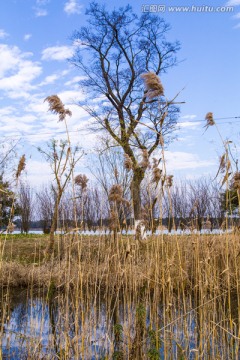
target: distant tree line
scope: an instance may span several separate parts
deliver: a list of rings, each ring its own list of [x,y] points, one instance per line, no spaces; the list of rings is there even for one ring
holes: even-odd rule
[[[67,188],[63,195],[58,208],[58,220],[54,229],[62,229],[65,233],[76,227],[81,231],[95,231],[100,228],[113,230],[114,226],[112,222],[116,222],[115,228],[119,231],[130,227],[134,224],[130,190],[130,181],[126,172],[121,168],[110,171],[111,167],[114,163],[114,155],[111,163],[108,153],[105,157],[101,154],[101,162],[95,165],[98,181],[88,181],[85,175],[80,176],[87,181],[86,186],[76,185],[75,198],[74,202],[71,186]],[[153,184],[149,174],[144,181],[141,188],[142,212],[147,229],[154,232],[161,226],[169,231],[176,230],[194,229],[201,231],[204,227],[210,230],[224,227],[226,211],[223,199],[224,193],[217,182],[204,178],[189,181],[181,180],[176,180],[172,186],[169,193],[160,194]],[[56,192],[52,184],[42,186],[40,190],[35,191],[27,184],[21,183],[17,199],[18,212],[15,223],[22,232],[27,232],[32,228],[39,228],[45,233],[49,233],[51,227],[56,197]],[[112,200],[112,190],[116,186],[122,189],[121,195],[124,202],[119,202]],[[113,202],[117,203],[116,208],[117,219],[113,219]],[[230,224],[238,222],[238,216],[233,213]],[[109,173],[105,176],[107,171],[105,160],[107,160]],[[152,206],[153,200],[157,199],[154,207]]]
[[[56,201],[58,192],[55,182],[47,184],[36,190],[32,188],[27,181],[20,180],[16,190],[6,179],[6,174],[3,170],[0,179],[0,226],[2,230],[8,227],[10,212],[14,199],[14,223],[21,232],[28,233],[30,229],[39,229],[46,233],[50,232],[57,202],[57,220],[54,225],[54,230],[60,229],[65,232],[75,229],[82,231],[88,230],[93,231],[99,229],[119,231],[128,229],[134,225],[134,214],[131,196],[131,175],[126,166],[126,160],[122,151],[119,147],[114,147],[106,138],[99,142],[99,147],[91,160],[91,166],[87,171],[92,173],[88,179],[86,175],[80,174],[74,176],[74,193],[70,180],[62,194],[60,201]],[[206,227],[210,230],[224,228],[226,215],[230,215],[229,225],[238,224],[238,211],[239,205],[237,191],[232,182],[227,193],[218,182],[209,178],[202,178],[194,180],[184,180],[172,179],[172,184],[163,191],[163,186],[157,186],[153,178],[156,169],[149,166],[142,184],[140,193],[142,206],[141,211],[147,229],[155,232],[157,228],[163,228],[169,231],[176,230],[196,229],[200,231]],[[227,207],[225,201],[228,196]]]

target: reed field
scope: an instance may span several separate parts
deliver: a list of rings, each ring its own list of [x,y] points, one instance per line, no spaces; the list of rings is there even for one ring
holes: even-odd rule
[[[115,240],[110,236],[92,236],[68,235],[63,238],[57,237],[53,256],[51,260],[44,260],[43,252],[47,241],[46,236],[27,236],[10,235],[6,238],[1,237],[1,243],[4,249],[1,265],[1,338],[3,359],[239,359],[239,312],[240,246],[238,234],[209,235],[161,235],[149,237],[147,245],[137,244],[133,237],[118,235]]]

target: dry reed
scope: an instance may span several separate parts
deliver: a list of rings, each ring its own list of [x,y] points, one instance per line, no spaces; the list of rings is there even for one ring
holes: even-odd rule
[[[86,190],[88,181],[89,181],[86,175],[85,175],[80,174],[76,176],[74,180],[75,184],[75,185],[79,186],[82,190]]]
[[[118,234],[118,242],[113,242],[110,236],[95,236],[91,238],[68,235],[64,236],[64,254],[62,258],[57,257],[61,237],[58,236],[55,251],[55,260],[45,263],[38,259],[40,254],[36,244],[41,247],[41,243],[33,243],[29,253],[33,251],[31,263],[19,263],[18,254],[9,256],[10,260],[2,262],[2,268],[0,279],[2,288],[26,286],[29,290],[31,304],[35,304],[33,289],[46,289],[45,295],[41,295],[43,301],[52,301],[58,309],[59,314],[54,321],[56,342],[64,348],[65,358],[90,358],[94,354],[98,359],[100,350],[92,348],[92,340],[97,341],[103,301],[105,322],[104,333],[108,335],[111,346],[102,347],[103,355],[113,358],[119,350],[124,359],[144,358],[150,350],[165,353],[164,358],[179,356],[184,352],[189,359],[192,349],[198,351],[200,359],[211,359],[212,354],[219,359],[229,358],[229,350],[235,357],[238,349],[234,336],[238,337],[234,323],[239,319],[233,309],[230,314],[225,309],[235,305],[239,298],[238,287],[240,272],[240,245],[236,235],[153,236],[149,244],[136,249],[133,237],[123,237]],[[17,251],[16,244],[9,235],[6,251],[9,255]],[[113,335],[118,325],[121,330],[122,341],[117,344]],[[149,348],[149,330],[154,330],[155,345]],[[33,335],[34,343],[41,342],[40,337],[44,335],[44,326],[39,334]],[[30,351],[31,345],[23,342],[18,347]],[[2,313],[5,319],[12,316],[6,308]],[[117,229],[118,215],[114,214],[114,229]],[[55,350],[49,337],[49,351]],[[204,347],[209,336],[211,347]],[[74,327],[69,328],[68,321],[73,321]],[[61,319],[65,319],[65,325],[60,331],[62,324]],[[234,297],[228,298],[229,288]],[[43,312],[42,325],[46,326]],[[60,334],[68,341],[63,343]],[[176,340],[180,347],[174,346]],[[221,341],[225,347],[220,349]],[[34,306],[31,311],[34,317]],[[223,329],[217,327],[218,322]],[[71,342],[74,337],[76,342]],[[80,326],[78,331],[76,325]],[[199,336],[197,341],[195,336]]]
[[[63,121],[66,117],[67,115],[71,117],[72,113],[69,109],[65,109],[64,105],[60,99],[57,95],[51,95],[46,98],[45,101],[47,101],[49,105],[49,111],[50,111],[59,116],[59,121]]]
[[[130,157],[128,156],[130,155],[124,154],[125,159],[124,164],[125,168],[129,171],[133,168],[133,163]]]
[[[205,120],[207,120],[207,124],[205,126],[207,129],[210,125],[211,126],[215,125],[215,120],[214,122],[213,114],[212,112],[208,112],[205,117]]]
[[[26,160],[25,155],[22,155],[22,156],[19,161],[18,166],[16,173],[16,178],[18,179],[20,176],[23,170],[25,169],[26,165]]]
[[[159,96],[163,96],[164,94],[164,90],[161,82],[158,76],[153,72],[149,72],[141,75],[142,79],[143,78],[145,86],[145,97],[152,99]]]

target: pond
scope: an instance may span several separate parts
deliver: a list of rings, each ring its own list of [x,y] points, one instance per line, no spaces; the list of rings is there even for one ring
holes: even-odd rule
[[[204,235],[205,234],[223,234],[230,233],[234,230],[230,229],[226,231],[225,231],[221,229],[214,229],[211,231],[206,229],[202,229],[201,232],[196,230],[191,231],[189,230],[185,230],[183,231],[179,229],[177,230],[173,230],[170,232],[166,229],[164,230],[156,230],[154,234],[157,235],[163,235],[161,234],[170,235],[185,235],[200,234]],[[111,233],[109,230],[95,230],[97,231],[89,230],[85,230],[87,231],[82,231],[77,233],[86,236],[96,236],[107,235]],[[43,231],[39,230],[34,230],[30,229],[28,234],[34,234],[38,235],[43,234]],[[123,235],[133,235],[135,234],[134,230],[128,230],[127,233],[124,229],[122,232]],[[11,233],[14,234],[21,234],[21,230],[16,230]],[[152,236],[152,231],[148,231],[146,232],[147,236]],[[56,230],[56,234],[61,234],[61,232]],[[71,231],[68,233],[72,233]]]
[[[223,293],[222,297],[199,299],[197,293],[188,295],[184,298],[178,294],[159,294],[157,290],[142,289],[133,293],[123,292],[119,289],[83,289],[79,287],[76,291],[69,288],[67,293],[54,292],[50,286],[48,292],[38,289],[13,289],[2,290],[0,312],[2,320],[1,337],[2,358],[11,360],[24,359],[84,359],[88,360],[101,359],[205,359],[239,359],[239,311],[235,295],[231,293],[231,303],[229,303],[229,293]]]

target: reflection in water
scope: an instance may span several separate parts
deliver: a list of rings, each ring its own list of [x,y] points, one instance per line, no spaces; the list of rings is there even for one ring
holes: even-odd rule
[[[227,306],[227,298],[222,297],[212,303],[210,299],[206,299],[204,307],[196,300],[194,304],[190,301],[182,303],[176,295],[174,302],[166,304],[159,297],[157,302],[154,293],[151,299],[142,292],[138,294],[122,294],[118,293],[95,295],[89,291],[83,295],[77,296],[69,291],[69,295],[51,293],[47,294],[40,290],[36,294],[29,293],[26,289],[12,292],[3,292],[1,298],[1,316],[3,320],[2,351],[3,359],[92,359],[204,359],[239,359],[238,322],[238,308],[233,295],[231,315]]]

